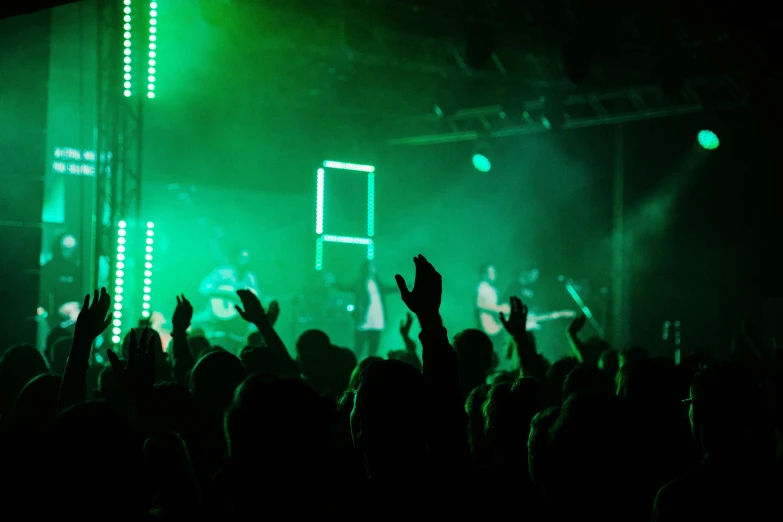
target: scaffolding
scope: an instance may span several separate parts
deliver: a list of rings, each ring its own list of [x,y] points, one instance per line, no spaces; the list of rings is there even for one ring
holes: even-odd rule
[[[94,253],[92,267],[92,288],[107,286],[114,268],[117,226],[120,221],[126,221],[129,226],[136,226],[140,218],[142,159],[142,132],[144,97],[142,92],[126,97],[123,91],[123,7],[121,0],[97,0],[97,70],[96,177],[97,191],[94,230]]]
[[[429,126],[434,130],[430,133],[389,139],[388,145],[423,145],[470,141],[482,139],[510,137],[545,132],[555,126],[561,129],[576,129],[697,113],[709,108],[720,110],[743,107],[747,104],[747,95],[730,75],[723,76],[693,79],[686,83],[679,97],[673,97],[663,92],[660,86],[653,85],[599,92],[571,94],[564,96],[544,96],[512,105],[495,105],[459,110],[450,115],[442,116],[432,115],[420,119],[420,125]],[[550,120],[559,119],[556,124]]]

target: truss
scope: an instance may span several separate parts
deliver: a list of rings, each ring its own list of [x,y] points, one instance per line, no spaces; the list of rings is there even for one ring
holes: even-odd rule
[[[108,274],[112,274],[117,223],[122,219],[134,224],[139,219],[141,198],[142,123],[143,105],[141,95],[127,98],[123,95],[122,56],[122,3],[116,0],[97,0],[97,94],[96,179],[97,187],[94,258],[93,263],[93,287],[106,284],[106,261],[108,261]]]
[[[572,129],[614,124],[695,113],[708,109],[720,110],[741,107],[747,104],[747,96],[731,77],[727,76],[696,79],[687,82],[679,99],[674,100],[662,92],[659,86],[643,86],[635,88],[583,94],[573,94],[560,99],[558,103],[544,97],[509,106],[496,105],[460,110],[445,118],[436,116],[421,118],[420,122],[431,127],[433,131],[426,134],[390,139],[388,145],[420,145],[466,141],[489,138],[501,138],[543,132],[553,127],[551,120],[555,111],[561,117],[558,127],[562,129]]]

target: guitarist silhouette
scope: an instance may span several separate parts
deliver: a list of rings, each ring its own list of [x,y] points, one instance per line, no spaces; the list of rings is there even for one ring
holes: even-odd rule
[[[493,345],[497,351],[501,349],[505,341],[505,336],[503,332],[503,326],[499,320],[499,314],[502,313],[506,314],[510,313],[510,306],[506,303],[503,304],[499,303],[499,293],[495,285],[497,278],[497,271],[494,265],[486,265],[480,268],[481,280],[477,288],[477,298],[476,302],[477,316],[480,329],[486,333],[492,341]]]
[[[506,338],[503,325],[499,318],[500,313],[508,315],[510,308],[509,304],[500,302],[500,295],[495,285],[497,277],[496,268],[492,265],[487,265],[481,268],[481,281],[478,286],[477,293],[477,313],[480,329],[486,333],[492,341],[497,353],[502,353]],[[572,318],[576,316],[576,312],[569,310],[562,310],[544,313],[529,313],[527,317],[527,331],[541,330],[541,323],[564,318]],[[518,284],[522,285],[521,292],[528,301],[534,296],[531,286],[538,280],[539,273],[537,268],[523,272]]]
[[[209,303],[207,309],[194,317],[193,322],[208,331],[208,337],[214,337],[213,341],[230,349],[228,345],[242,347],[249,332],[247,323],[240,318],[235,305],[240,304],[236,294],[236,290],[248,290],[260,297],[257,277],[250,267],[250,254],[248,249],[236,249],[236,259],[232,262],[226,262],[215,268],[202,282],[200,286],[200,293],[208,299]]]

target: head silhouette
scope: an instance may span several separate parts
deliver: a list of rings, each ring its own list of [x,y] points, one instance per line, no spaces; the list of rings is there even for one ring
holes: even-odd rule
[[[457,356],[460,387],[463,398],[467,398],[468,394],[476,387],[486,382],[486,378],[493,365],[493,345],[489,337],[479,329],[466,329],[454,336],[452,344]]]
[[[421,466],[426,447],[425,426],[427,398],[422,374],[404,363],[392,360],[381,360],[369,364],[355,394],[353,410],[351,414],[351,429],[354,443],[365,455],[369,476],[406,474],[411,472],[410,465]]]

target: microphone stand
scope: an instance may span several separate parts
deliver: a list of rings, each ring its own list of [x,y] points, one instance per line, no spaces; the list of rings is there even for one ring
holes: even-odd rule
[[[557,278],[564,286],[567,292],[590,323],[591,323],[598,333],[600,338],[604,338],[604,329],[595,317],[590,309],[583,300],[574,286],[572,279],[567,279],[562,275]]]

